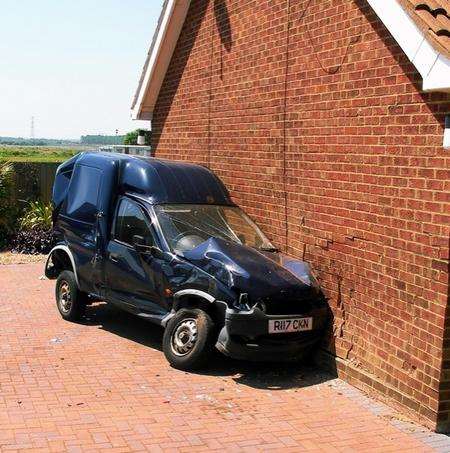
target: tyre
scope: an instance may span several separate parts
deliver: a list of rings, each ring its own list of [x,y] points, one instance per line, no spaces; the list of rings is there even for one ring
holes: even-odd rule
[[[204,366],[213,351],[216,340],[216,330],[213,321],[207,313],[199,309],[180,309],[168,323],[165,330],[163,338],[163,351],[170,364],[175,368],[186,371],[200,368]]]
[[[55,296],[58,309],[61,315],[65,320],[72,321],[77,321],[84,315],[86,307],[86,302],[87,298],[85,293],[79,291],[74,273],[66,270],[61,273],[58,277],[56,283]]]

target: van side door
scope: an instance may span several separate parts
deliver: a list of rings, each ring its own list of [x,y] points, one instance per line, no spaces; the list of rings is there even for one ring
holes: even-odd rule
[[[136,250],[133,245],[133,236],[137,235],[143,237],[147,246],[155,245],[155,235],[149,219],[140,206],[135,201],[123,196],[118,202],[110,239],[107,246],[105,265],[105,273],[107,288],[107,298],[112,302],[120,305],[124,308],[134,312],[161,315],[166,314],[159,304],[160,296],[156,282],[158,278],[155,274],[152,255],[144,255]]]

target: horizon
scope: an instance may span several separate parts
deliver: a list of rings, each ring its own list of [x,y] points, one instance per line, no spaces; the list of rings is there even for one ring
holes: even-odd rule
[[[18,139],[26,141],[30,141],[34,140],[37,141],[48,140],[71,141],[75,142],[80,141],[83,136],[102,136],[109,137],[116,136],[116,134],[81,134],[78,138],[74,137],[63,138],[59,137],[40,137],[36,136],[34,137],[20,136],[0,135],[0,139]],[[121,134],[117,134],[117,136],[125,136],[127,132],[133,131],[141,128],[137,126],[135,128]],[[4,143],[0,143],[1,146],[8,145]],[[146,128],[149,129],[151,128]]]
[[[65,1],[44,0],[40,2],[5,0],[2,4],[2,26],[0,30],[0,55],[3,65],[0,75],[0,136],[31,139],[31,118],[34,117],[34,139],[79,140],[82,135],[117,135],[121,135],[138,128],[150,128],[150,121],[132,121],[130,115],[131,103],[162,6],[162,0],[153,1],[135,0],[125,3],[118,0],[100,0],[93,4],[87,0],[81,0],[75,4]]]

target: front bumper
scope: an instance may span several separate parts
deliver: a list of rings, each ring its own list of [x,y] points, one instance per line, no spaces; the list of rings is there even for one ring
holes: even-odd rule
[[[257,307],[247,312],[241,312],[227,308],[224,327],[220,331],[216,347],[220,351],[226,355],[238,359],[257,361],[281,361],[298,360],[308,354],[316,343],[321,339],[328,320],[328,307],[324,306],[309,311],[308,313],[282,316],[267,315]],[[269,320],[292,318],[302,318],[305,317],[313,317],[313,330],[301,332],[269,334],[268,330]]]

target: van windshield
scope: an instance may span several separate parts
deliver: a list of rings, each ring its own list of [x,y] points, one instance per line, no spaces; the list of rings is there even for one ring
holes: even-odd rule
[[[193,249],[210,238],[219,238],[263,250],[272,251],[276,250],[262,232],[246,214],[238,207],[211,205],[179,204],[181,205],[161,205],[155,206],[155,211],[163,233],[172,251],[176,253],[182,253]]]

